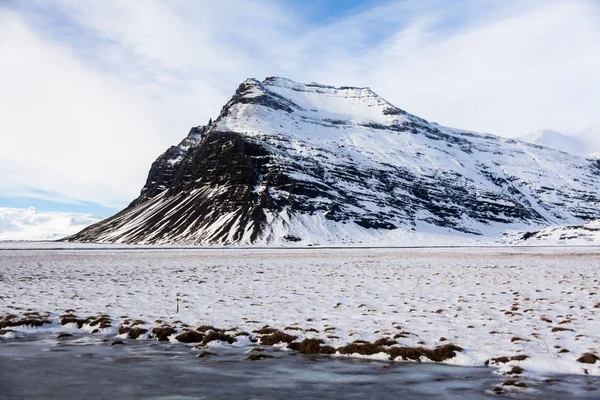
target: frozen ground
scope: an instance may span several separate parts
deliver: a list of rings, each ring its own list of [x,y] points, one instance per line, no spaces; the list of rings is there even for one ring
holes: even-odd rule
[[[234,347],[252,346],[252,332],[267,325],[298,337],[323,339],[325,344],[338,348],[357,340],[372,342],[386,337],[398,341],[390,347],[433,347],[451,343],[465,349],[445,363],[460,365],[497,367],[496,373],[510,373],[523,382],[538,381],[554,374],[581,374],[600,375],[600,363],[595,358],[600,346],[600,269],[600,248],[578,248],[328,249],[146,249],[0,250],[0,317],[12,313],[19,318],[30,312],[49,313],[51,323],[39,328],[16,326],[3,334],[7,339],[45,330],[49,332],[81,332],[75,324],[59,325],[60,316],[68,312],[82,318],[106,314],[111,320],[111,324],[98,333],[117,335],[119,326],[128,320],[142,320],[138,326],[148,328],[167,323],[181,333],[186,326],[212,325],[230,332],[250,331],[251,336],[238,336]],[[212,341],[207,347],[216,350],[226,345]],[[390,359],[384,352],[364,357]],[[98,328],[84,323],[82,329],[90,332]],[[588,363],[577,361],[585,353]]]

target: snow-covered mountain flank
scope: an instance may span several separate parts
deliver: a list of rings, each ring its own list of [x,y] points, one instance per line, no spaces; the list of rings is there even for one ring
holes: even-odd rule
[[[538,231],[516,232],[508,232],[504,234],[503,241],[508,244],[529,245],[591,245],[600,243],[600,220],[591,220],[582,225],[576,226],[555,226],[542,229]]]
[[[193,129],[178,146],[172,146],[154,162],[140,196],[121,212],[67,239],[72,241],[87,242],[207,244],[322,244],[385,241],[398,244],[409,232],[472,236],[499,237],[506,229],[525,229],[556,224],[580,224],[589,219],[600,218],[600,163],[534,144],[440,126],[410,114],[394,106],[367,88],[335,87],[318,84],[300,84],[287,79],[271,77],[261,81],[250,79],[243,82],[215,120]]]

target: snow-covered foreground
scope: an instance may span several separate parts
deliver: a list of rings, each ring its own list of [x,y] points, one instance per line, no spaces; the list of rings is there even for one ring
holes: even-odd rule
[[[101,333],[117,335],[119,326],[126,320],[141,319],[146,329],[167,323],[179,332],[186,326],[212,325],[226,330],[251,332],[267,325],[298,337],[323,339],[325,344],[337,348],[358,340],[373,342],[384,337],[398,341],[390,347],[419,346],[430,349],[451,343],[465,349],[444,362],[451,364],[478,366],[493,358],[506,357],[510,359],[488,362],[505,374],[516,365],[525,370],[518,375],[532,378],[557,373],[600,375],[600,361],[585,364],[577,360],[585,353],[597,354],[600,346],[600,289],[600,248],[570,249],[566,248],[354,249],[155,249],[43,250],[0,250],[0,317],[12,313],[22,317],[27,311],[49,312],[52,323],[39,328],[16,326],[3,337],[12,337],[43,329],[60,332],[78,329],[76,324],[59,325],[60,315],[68,312],[82,318],[104,314],[110,317],[113,326],[101,329]],[[234,346],[252,345],[249,337],[239,336]],[[389,359],[389,354],[379,353],[367,357]],[[99,326],[83,325],[90,332]]]
[[[99,222],[102,218],[87,214],[59,212],[53,212],[37,211],[33,206],[26,209],[0,207],[0,241],[5,240],[56,240],[75,233],[94,223]]]

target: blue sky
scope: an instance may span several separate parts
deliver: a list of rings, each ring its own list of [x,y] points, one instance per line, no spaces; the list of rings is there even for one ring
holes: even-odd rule
[[[444,125],[514,137],[545,128],[572,134],[598,123],[600,104],[600,56],[594,49],[600,48],[600,2],[593,0],[479,0],[329,1],[225,0],[221,1],[155,0],[32,0],[0,2],[0,108],[5,112],[0,122],[0,206],[21,207],[33,206],[48,211],[80,211],[107,216],[127,205],[140,191],[152,161],[170,145],[179,142],[193,126],[201,125],[216,114],[244,78],[277,75],[305,82],[315,81],[335,85],[368,86],[391,102],[412,113]]]

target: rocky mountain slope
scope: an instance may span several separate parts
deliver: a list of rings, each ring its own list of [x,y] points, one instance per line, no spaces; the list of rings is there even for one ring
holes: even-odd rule
[[[140,196],[121,212],[72,236],[67,240],[88,242],[207,244],[309,244],[386,242],[398,244],[409,233],[499,237],[504,230],[561,224],[579,224],[586,220],[600,217],[600,163],[524,142],[444,127],[410,114],[392,105],[368,88],[334,87],[317,84],[301,84],[286,79],[270,77],[261,82],[253,78],[243,82],[215,120],[193,129],[179,145],[171,147],[154,162]]]

